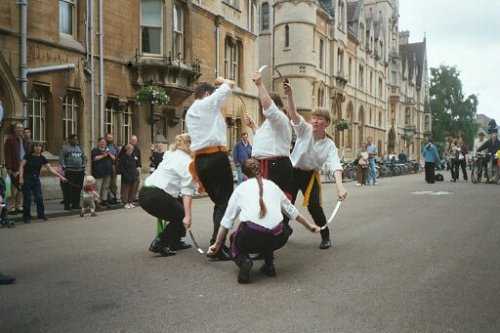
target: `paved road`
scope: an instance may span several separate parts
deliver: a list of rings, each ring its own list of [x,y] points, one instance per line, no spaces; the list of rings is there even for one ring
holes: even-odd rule
[[[0,268],[17,276],[18,284],[0,287],[0,332],[314,332],[500,332],[500,220],[498,216],[500,188],[492,185],[479,185],[442,183],[432,186],[422,183],[423,175],[384,179],[378,187],[358,188],[349,183],[350,197],[341,210],[335,230],[336,248],[325,252],[317,249],[319,238],[296,226],[293,238],[277,256],[278,278],[263,278],[255,268],[254,283],[242,286],[236,283],[236,266],[232,263],[209,263],[192,249],[168,258],[153,257],[146,249],[154,231],[152,220],[139,209],[106,212],[91,220],[74,217],[55,219],[43,224],[22,225],[12,230],[0,230]],[[195,201],[194,230],[201,243],[207,244],[211,212],[206,198]],[[332,185],[324,193],[324,198],[333,199]],[[432,195],[426,191],[447,191],[451,194]],[[328,202],[326,211],[331,211],[333,204]]]

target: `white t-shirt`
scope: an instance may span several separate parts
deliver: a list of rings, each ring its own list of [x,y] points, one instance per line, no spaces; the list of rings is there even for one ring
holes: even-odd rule
[[[292,137],[292,130],[287,116],[281,111],[277,107],[273,102],[271,106],[263,112],[266,119],[260,127],[256,131],[253,139],[252,156],[258,159],[277,157],[289,156]]]

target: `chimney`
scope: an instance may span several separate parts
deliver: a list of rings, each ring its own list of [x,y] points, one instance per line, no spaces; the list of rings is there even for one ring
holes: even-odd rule
[[[400,32],[399,41],[400,45],[404,45],[409,43],[410,32],[408,31],[402,31]]]

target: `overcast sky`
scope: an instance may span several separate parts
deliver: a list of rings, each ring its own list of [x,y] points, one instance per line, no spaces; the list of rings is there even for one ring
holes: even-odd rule
[[[457,66],[461,73],[461,77],[466,95],[474,93],[478,95],[479,99],[478,113],[483,113],[500,121],[500,104],[498,100],[500,96],[500,0],[477,0],[473,1],[453,0],[400,0],[400,30],[410,30],[410,42],[421,41],[426,33],[428,50],[429,66],[436,67],[442,64]]]

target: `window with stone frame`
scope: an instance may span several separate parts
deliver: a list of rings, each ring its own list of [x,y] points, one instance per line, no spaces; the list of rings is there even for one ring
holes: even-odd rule
[[[362,50],[365,46],[365,27],[363,23],[360,23],[359,29],[360,45],[360,46]]]
[[[120,123],[121,117],[119,108],[119,100],[116,98],[108,98],[105,105],[105,132],[110,133],[116,138],[120,138],[119,133]]]
[[[383,117],[382,112],[379,112],[378,123],[378,127],[381,128],[382,126],[383,121]]]
[[[374,71],[370,70],[369,88],[370,95],[371,94],[373,94],[373,72]]]
[[[290,46],[290,29],[288,24],[286,25],[285,26],[285,36],[284,40],[285,40],[284,46],[285,48],[289,48]]]
[[[352,83],[352,58],[349,58],[348,65],[348,82],[351,83]]]
[[[264,2],[261,6],[261,32],[269,30],[270,26],[270,7],[268,2]]]
[[[31,129],[33,142],[42,143],[46,143],[46,125],[47,107],[47,103],[48,95],[47,90],[41,87],[34,86],[31,91],[30,95],[28,99],[28,127]]]
[[[163,42],[163,0],[141,0],[141,49],[143,54],[161,55],[163,54],[162,50]]]
[[[323,86],[319,86],[318,89],[317,104],[318,108],[323,108],[325,103],[325,90]]]
[[[236,9],[240,9],[240,1],[238,0],[223,0],[223,3],[225,3],[232,7]]]
[[[76,14],[77,0],[59,0],[59,32],[66,35],[74,36],[76,28]]]
[[[384,98],[384,83],[381,77],[380,79],[379,77],[378,82],[378,97],[380,98]]]
[[[339,47],[337,55],[337,64],[338,66],[337,71],[337,75],[343,77],[344,75],[344,62],[343,64],[344,58],[344,52]]]
[[[253,33],[255,33],[255,14],[257,10],[256,4],[255,4],[254,0],[248,0],[248,9],[249,13],[248,24],[248,30]]]
[[[228,36],[225,40],[225,55],[224,59],[225,71],[225,77],[236,82],[237,85],[240,86],[240,79],[241,63],[240,59],[242,50],[241,42],[234,39]]]
[[[181,5],[176,3],[174,6],[173,19],[173,50],[174,58],[176,59],[183,60],[184,54],[184,11]]]
[[[128,143],[133,133],[133,106],[131,103],[127,103],[120,114],[121,116],[121,120],[120,141],[117,143],[121,145]]]
[[[325,52],[324,41],[322,38],[320,38],[319,43],[319,67],[320,69],[324,69],[324,57],[325,59],[324,52]]]
[[[343,0],[339,0],[338,3],[338,14],[339,12],[338,19],[338,28],[343,31],[345,30],[345,14],[344,7],[345,9],[345,4]]]
[[[405,125],[410,125],[412,120],[411,110],[408,107],[405,111]]]
[[[62,115],[62,119],[63,139],[66,140],[69,136],[74,134],[78,136],[79,117],[80,103],[81,99],[79,94],[75,92],[69,92],[63,99]]]
[[[359,80],[358,85],[361,90],[365,89],[364,88],[364,68],[361,64],[359,67]]]

